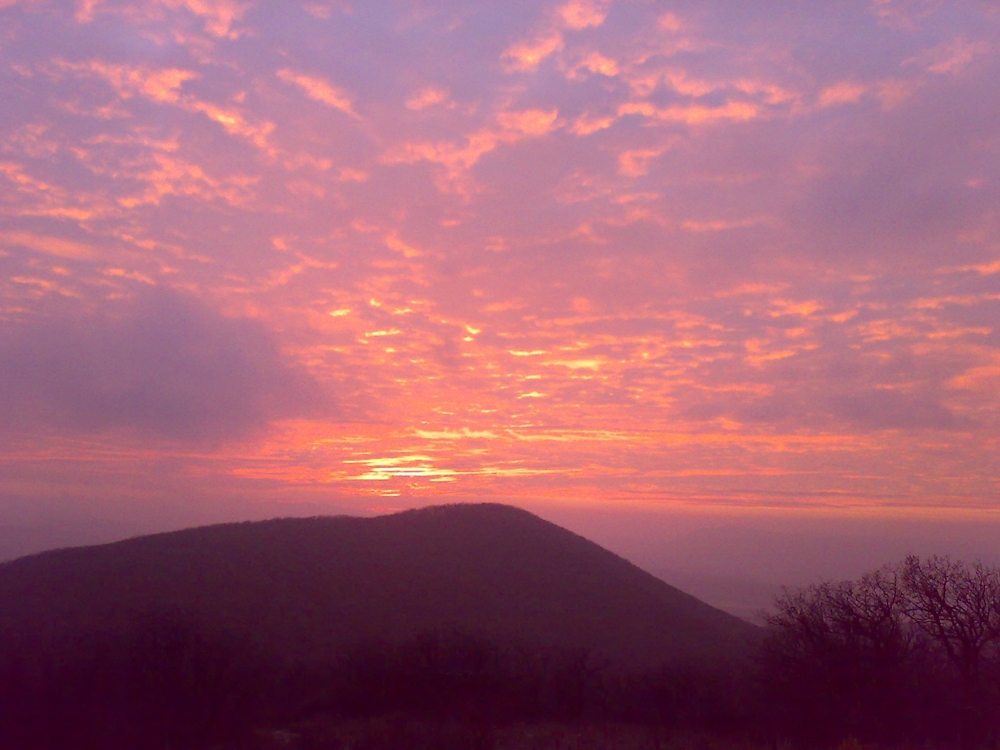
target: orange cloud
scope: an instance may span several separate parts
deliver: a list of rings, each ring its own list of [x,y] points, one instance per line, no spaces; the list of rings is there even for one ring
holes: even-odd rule
[[[98,60],[94,60],[82,63],[72,63],[64,61],[57,61],[54,66],[59,70],[67,70],[80,74],[95,75],[105,80],[123,98],[140,95],[157,102],[175,104],[181,100],[181,89],[184,83],[201,77],[199,73],[185,69],[172,68],[156,70],[143,66],[136,66],[108,63]]]
[[[350,95],[344,90],[334,86],[319,78],[281,68],[277,73],[278,77],[284,81],[294,84],[304,91],[310,98],[334,108],[356,119],[360,119],[353,106]]]
[[[382,157],[383,163],[415,163],[423,160],[445,166],[449,179],[456,180],[476,164],[482,156],[493,151],[501,144],[512,144],[524,138],[545,136],[557,127],[558,110],[524,110],[499,113],[496,117],[497,127],[484,128],[471,134],[461,146],[451,143],[432,144],[428,143],[405,143],[388,150]]]
[[[605,0],[570,0],[556,10],[555,16],[543,31],[525,40],[508,47],[502,54],[502,61],[507,70],[513,72],[529,72],[535,70],[542,61],[565,47],[564,30],[575,31],[602,26],[607,15],[609,3]],[[614,62],[596,53],[590,64],[595,66],[591,72],[601,72],[607,75],[617,75],[617,66]],[[616,72],[610,73],[613,68]]]
[[[821,92],[819,99],[819,107],[828,107],[841,104],[846,104],[857,103],[870,90],[869,86],[855,82],[847,81],[843,81],[826,88]]]
[[[619,154],[618,161],[619,165],[618,170],[620,174],[627,176],[639,176],[647,174],[649,170],[650,162],[664,153],[669,147],[652,149],[632,149]]]
[[[652,3],[553,2],[492,15],[487,37],[467,14],[425,13],[388,5],[377,23],[345,3],[271,4],[201,0],[17,4],[0,50],[15,87],[0,138],[0,345],[8,322],[79,309],[108,310],[152,284],[186,290],[226,316],[251,316],[350,413],[270,424],[258,443],[193,456],[137,449],[119,436],[30,435],[7,466],[70,466],[65,495],[96,496],[80,477],[107,472],[102,489],[158,485],[143,461],[255,491],[352,498],[364,493],[400,497],[400,506],[444,496],[441,481],[474,497],[592,497],[595,502],[794,504],[990,502],[998,404],[994,330],[997,257],[996,111],[990,99],[997,27],[970,3],[937,18],[921,0],[881,2],[874,10],[912,21],[916,35],[877,26],[868,6],[843,4],[792,15],[753,10],[746,25],[708,3],[689,18]],[[333,40],[342,34],[380,55],[370,80]],[[808,44],[774,47],[774,39],[807,38],[823,22],[822,55]],[[867,60],[864,79],[844,78],[844,64],[861,55]],[[110,32],[139,44],[98,47]],[[4,470],[0,492],[17,486]]]
[[[128,209],[143,205],[159,205],[165,196],[185,196],[207,201],[220,200],[232,206],[245,206],[254,196],[253,187],[259,179],[252,177],[236,176],[220,179],[209,175],[202,166],[165,153],[152,154],[153,167],[136,174],[135,178],[145,184],[145,189],[138,194],[120,198],[119,203]]]
[[[388,247],[393,250],[399,252],[406,258],[414,258],[421,257],[424,253],[418,249],[406,243],[398,237],[397,232],[392,232],[386,237],[385,242]]]
[[[231,0],[158,0],[163,6],[172,10],[184,9],[203,19],[206,31],[211,35],[222,38],[236,38],[239,34],[233,30],[233,25],[242,18],[249,5]]]
[[[960,37],[928,50],[903,62],[904,65],[918,65],[935,74],[958,74],[970,65],[976,58],[990,53],[990,45],[986,40],[969,41],[964,38]]]
[[[234,108],[227,108],[191,99],[185,102],[185,107],[193,111],[202,113],[211,120],[221,125],[227,133],[245,138],[261,149],[270,150],[269,135],[274,129],[274,124],[270,122],[252,123],[248,121],[240,111]]]
[[[74,260],[91,260],[97,256],[93,246],[69,240],[21,231],[15,232],[0,232],[0,247],[20,246],[28,248],[34,251]]]
[[[185,82],[200,78],[201,74],[193,71],[172,68],[156,70],[145,67],[114,64],[93,60],[83,63],[70,63],[59,60],[55,66],[56,70],[68,70],[78,74],[97,76],[107,82],[123,100],[139,95],[155,102],[179,107],[188,111],[200,113],[221,126],[226,132],[246,139],[262,150],[274,152],[268,137],[274,129],[274,124],[267,121],[253,123],[237,107],[220,105],[198,99],[193,96],[183,94],[182,89]]]
[[[674,12],[668,12],[658,17],[658,23],[661,28],[671,33],[677,33],[684,29],[684,24]]]
[[[426,108],[446,101],[448,97],[448,93],[447,89],[435,86],[427,86],[414,93],[406,102],[406,108],[413,110],[421,110]]]
[[[93,20],[95,10],[104,0],[79,0],[76,4],[75,21],[82,24],[89,23]]]
[[[598,74],[610,77],[618,76],[621,71],[618,62],[595,51],[588,54],[568,71],[571,78],[582,78],[581,71],[586,71],[592,74]]]
[[[937,11],[942,4],[942,0],[872,0],[871,5],[873,10],[880,22],[890,27],[905,29],[915,29],[918,22]]]
[[[554,129],[558,115],[558,109],[548,110],[533,109],[524,111],[503,112],[497,115],[497,120],[502,129],[507,133],[535,137],[543,136]]]
[[[693,232],[709,232],[722,231],[747,227],[773,225],[777,223],[773,219],[766,217],[753,217],[751,218],[732,220],[724,220],[702,221],[686,220],[680,223],[681,228]]]
[[[744,121],[753,119],[759,116],[759,108],[755,105],[747,102],[732,101],[717,107],[708,107],[700,105],[657,107],[647,102],[631,102],[621,105],[617,111],[620,116],[635,114],[663,121],[680,122],[690,125],[696,125],[727,121]]]
[[[577,118],[569,128],[570,132],[580,136],[588,135],[608,128],[616,122],[617,117],[613,116],[597,116],[585,114]]]
[[[599,27],[604,23],[608,12],[607,7],[610,2],[598,0],[570,0],[558,9],[558,14],[565,28],[575,30]]]
[[[553,30],[529,40],[517,43],[505,50],[502,57],[505,67],[510,71],[528,72],[536,69],[541,62],[555,52],[563,48],[563,36],[558,30]]]

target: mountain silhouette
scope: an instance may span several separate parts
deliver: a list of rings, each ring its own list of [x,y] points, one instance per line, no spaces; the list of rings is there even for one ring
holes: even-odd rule
[[[177,613],[207,626],[232,631],[291,661],[324,660],[364,642],[400,642],[425,632],[465,632],[495,639],[594,651],[622,669],[654,668],[667,662],[717,660],[741,653],[758,629],[679,590],[586,539],[517,508],[495,504],[438,506],[372,518],[338,517],[294,518],[216,525],[140,537],[103,545],[51,551],[0,564],[0,634],[44,638],[124,627],[137,617]]]

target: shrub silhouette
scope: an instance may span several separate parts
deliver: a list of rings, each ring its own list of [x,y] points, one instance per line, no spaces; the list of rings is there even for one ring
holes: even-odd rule
[[[997,708],[1000,643],[1000,571],[977,563],[969,565],[943,557],[919,558],[912,555],[901,562],[866,574],[856,581],[824,582],[778,597],[774,613],[767,617],[768,633],[761,651],[761,677],[775,707],[771,719],[792,735],[807,741],[834,741],[850,736],[863,741],[937,740],[946,742],[958,737],[964,747],[971,747],[997,735],[1000,724]]]
[[[81,634],[56,641],[6,641],[0,669],[0,746],[25,750],[36,748],[91,747],[109,748],[222,746],[248,736],[247,716],[259,711],[268,672],[252,647],[223,632],[209,632],[173,615],[156,618],[140,617],[126,630]]]

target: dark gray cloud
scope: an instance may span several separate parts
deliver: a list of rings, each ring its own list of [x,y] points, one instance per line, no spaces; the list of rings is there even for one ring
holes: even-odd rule
[[[752,424],[793,424],[809,428],[828,429],[846,426],[855,430],[918,430],[922,429],[949,430],[967,429],[974,426],[969,419],[955,414],[934,395],[921,394],[913,395],[884,390],[863,390],[827,396],[814,387],[797,388],[788,386],[776,394],[742,403],[732,401],[696,404],[680,411],[685,418],[697,420],[709,420],[727,416]]]
[[[967,243],[955,243],[955,238],[973,228],[995,227],[994,208],[999,198],[995,181],[984,178],[995,174],[998,165],[995,141],[997,115],[992,103],[1000,92],[995,61],[976,66],[976,73],[931,81],[900,109],[889,113],[859,107],[861,114],[846,116],[832,124],[812,146],[825,172],[791,205],[790,224],[798,224],[806,231],[803,242],[836,258],[864,255],[879,258],[906,258],[908,264],[941,263],[946,250],[952,263],[968,252],[974,259],[982,249]]]
[[[330,410],[330,403],[317,382],[283,357],[270,333],[255,320],[229,318],[191,298],[161,289],[132,301],[116,303],[104,312],[79,317],[36,321],[8,328],[0,337],[0,421],[7,429],[22,430],[44,426],[88,432],[125,428],[142,437],[214,443],[250,436],[278,418],[317,415]]]
[[[967,420],[959,419],[944,405],[931,396],[912,395],[883,390],[870,390],[832,398],[828,401],[834,415],[861,429],[953,429],[969,425]]]

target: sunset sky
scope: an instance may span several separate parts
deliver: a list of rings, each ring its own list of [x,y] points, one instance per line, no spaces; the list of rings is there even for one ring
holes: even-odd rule
[[[905,517],[965,517],[994,510],[1000,496],[1000,10],[994,1],[877,0],[849,2],[405,2],[178,0],[0,0],[0,498],[19,507],[86,507],[114,518],[180,500],[249,517],[258,503],[316,503],[339,512],[370,513],[460,499],[614,508],[844,512]]]

